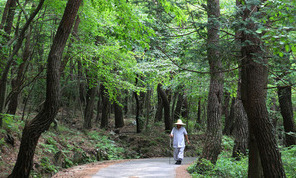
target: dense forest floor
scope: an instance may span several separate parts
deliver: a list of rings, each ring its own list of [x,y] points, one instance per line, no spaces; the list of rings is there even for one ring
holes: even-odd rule
[[[108,129],[99,129],[98,123],[93,123],[93,128],[88,130],[82,130],[82,124],[83,122],[80,117],[70,119],[66,119],[65,115],[61,116],[56,127],[53,123],[47,132],[43,133],[39,140],[35,153],[33,167],[30,177],[50,177],[61,170],[75,166],[100,161],[130,159],[144,158],[161,157],[172,157],[172,150],[168,133],[165,133],[163,124],[159,123],[151,124],[140,133],[136,133],[136,127],[133,117],[125,118],[125,127],[118,129],[112,127],[114,118],[111,116],[109,125],[112,126]],[[4,123],[6,129],[2,129],[0,133],[0,177],[7,177],[12,170],[16,160],[20,143],[21,133],[25,123],[16,119],[18,118],[7,118]],[[195,134],[191,133],[189,137],[192,143],[186,147],[185,156],[190,157],[197,156],[200,152],[203,138],[203,134]],[[11,135],[14,139],[14,145],[7,142],[7,134]]]

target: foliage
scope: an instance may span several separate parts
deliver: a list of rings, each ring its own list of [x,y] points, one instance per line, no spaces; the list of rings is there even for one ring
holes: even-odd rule
[[[282,159],[285,171],[287,177],[291,178],[295,177],[296,173],[295,165],[296,165],[296,145],[288,147],[282,149],[281,151]]]
[[[111,140],[106,136],[102,136],[97,132],[94,131],[87,133],[90,138],[97,143],[95,149],[100,152],[104,151],[105,153],[106,151],[107,160],[122,159],[124,155],[125,149],[117,145],[116,144],[115,142]]]
[[[247,177],[248,162],[248,158],[244,156],[242,156],[240,160],[236,160],[236,159],[231,157],[233,145],[234,145],[233,139],[229,137],[225,136],[223,136],[222,143],[223,150],[218,159],[216,165],[213,165],[210,161],[203,159],[205,160],[199,160],[193,164],[188,167],[188,171],[192,174],[192,177],[223,177],[228,178],[233,177]]]

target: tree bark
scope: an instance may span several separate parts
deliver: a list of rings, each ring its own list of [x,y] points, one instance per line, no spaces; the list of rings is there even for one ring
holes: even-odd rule
[[[162,120],[163,114],[163,100],[162,102],[160,91],[161,89],[158,84],[157,89],[157,100],[158,98],[157,108],[155,116],[155,122],[160,122]]]
[[[219,45],[219,24],[218,20],[220,16],[219,0],[207,0],[208,8],[208,28],[207,51],[207,56],[210,68],[211,75],[210,82],[210,87],[208,96],[207,117],[207,124],[206,139],[200,159],[204,158],[210,161],[215,164],[219,155],[221,151],[222,133],[221,121],[222,109],[223,85],[223,73],[221,73],[222,65],[220,57],[220,53],[218,49]]]
[[[241,99],[241,71],[239,71],[238,87],[237,91],[237,95],[234,101],[233,110],[233,118],[234,122],[233,127],[233,135],[235,139],[235,144],[234,144],[232,157],[235,157],[239,159],[240,155],[247,155],[247,153],[249,137],[248,118]]]
[[[268,62],[264,54],[266,53],[262,50],[263,46],[259,38],[254,34],[257,29],[255,22],[252,22],[252,15],[258,12],[259,6],[253,5],[249,8],[245,8],[243,14],[243,19],[246,23],[245,27],[247,31],[242,32],[242,53],[242,89],[241,87],[243,104],[248,116],[250,132],[254,134],[255,140],[258,147],[259,155],[260,153],[261,164],[263,168],[264,177],[285,177],[285,175],[280,154],[273,131],[273,127],[268,117],[268,112],[266,106],[266,102],[268,74]],[[249,154],[249,159],[252,160],[253,155]],[[250,152],[253,152],[253,147],[250,147]],[[249,165],[249,169],[253,168]],[[248,164],[254,164],[250,162]],[[252,173],[252,170],[248,171]]]
[[[177,121],[180,117],[181,113],[181,111],[184,99],[183,101],[183,95],[184,94],[180,93],[178,94],[178,98],[176,106],[174,112],[173,118],[173,122]]]
[[[107,128],[108,126],[108,120],[109,106],[110,104],[108,94],[106,89],[104,85],[102,83],[101,85],[101,91],[100,89],[101,93],[100,94],[102,98],[102,113],[101,124],[101,128]]]
[[[163,102],[164,112],[164,117],[165,129],[166,131],[170,131],[172,128],[172,123],[170,117],[170,105],[167,95],[162,89],[162,84],[158,84],[158,88],[161,98]]]
[[[235,118],[234,120],[235,110],[235,106],[236,98],[233,97],[231,103],[230,111],[228,116],[229,117],[225,118],[225,123],[224,127],[223,132],[224,135],[228,135],[228,136],[232,135],[232,133],[234,128]]]
[[[50,125],[53,121],[57,113],[59,108],[60,90],[60,81],[59,70],[62,54],[68,38],[81,2],[83,0],[69,0],[66,6],[65,11],[59,26],[53,42],[48,58],[47,69],[46,98],[45,102],[45,106],[39,114],[32,120],[27,123],[24,128],[19,151],[16,163],[12,172],[9,176],[11,178],[25,178],[29,177],[31,169],[32,171],[34,153],[40,136],[44,131],[48,130]]]
[[[121,106],[120,107],[119,103],[115,102],[114,101],[113,107],[114,105],[115,122],[115,128],[120,128],[124,126],[123,114],[123,110]],[[121,99],[118,95],[117,100],[119,102],[121,101]]]
[[[278,88],[277,86],[278,91],[278,95],[281,113],[281,114],[283,118],[283,122],[285,134],[285,144],[287,147],[292,145],[296,145],[296,140],[294,136],[293,135],[289,135],[289,132],[296,132],[295,125],[294,125],[292,101],[291,96],[291,86],[282,86],[284,87],[279,86]]]
[[[92,120],[94,113],[95,97],[95,96],[97,92],[97,87],[91,87],[93,88],[89,88],[87,92],[86,99],[86,103],[84,115],[84,121],[83,128],[86,129],[91,129],[92,127]]]

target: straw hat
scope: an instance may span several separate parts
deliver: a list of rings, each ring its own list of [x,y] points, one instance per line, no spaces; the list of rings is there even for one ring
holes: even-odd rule
[[[183,123],[181,119],[178,119],[176,123],[174,124],[179,125],[187,125]]]

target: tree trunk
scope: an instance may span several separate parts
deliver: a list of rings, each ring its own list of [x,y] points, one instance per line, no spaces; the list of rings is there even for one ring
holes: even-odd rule
[[[124,126],[123,114],[123,110],[121,106],[116,102],[114,102],[113,107],[114,105],[115,120],[115,128],[120,128]],[[119,96],[118,95],[117,99],[119,103],[120,101],[121,100]]]
[[[224,135],[228,135],[228,136],[232,135],[232,133],[234,128],[235,118],[234,120],[235,110],[235,106],[236,98],[232,98],[230,110],[230,112],[227,118],[225,118],[225,123],[224,127],[223,132]]]
[[[97,107],[97,113],[95,122],[98,123],[100,120],[100,113],[102,112],[101,105],[101,93],[102,92],[98,92],[98,96]],[[100,87],[99,91],[102,89]]]
[[[79,8],[80,2],[83,0],[69,0],[55,37],[48,57],[47,70],[47,82],[45,106],[39,114],[32,120],[27,123],[24,128],[19,151],[16,163],[12,172],[9,176],[11,178],[25,178],[29,177],[31,169],[32,171],[34,153],[40,136],[44,131],[48,130],[50,125],[54,119],[57,113],[59,108],[60,88],[60,83],[59,70],[62,54],[68,38],[77,13]],[[40,1],[41,7],[44,1]]]
[[[77,63],[78,70],[78,74],[79,88],[79,97],[81,105],[84,106],[86,102],[85,95],[86,91],[85,93],[85,84],[83,80],[84,76],[83,78],[83,68],[80,60],[77,61],[78,65]]]
[[[253,129],[250,128],[250,124],[248,124],[249,126],[249,152],[248,169],[248,178],[263,178],[263,168],[261,162],[259,151],[257,143]]]
[[[201,101],[200,97],[198,101],[198,105],[197,108],[198,106],[197,110],[198,108],[197,113],[197,117],[196,122],[194,127],[196,128],[194,129],[199,129],[201,124]]]
[[[158,84],[157,91],[157,97],[158,101],[157,108],[155,116],[155,122],[160,122],[162,120],[163,112],[163,100],[162,102],[160,91],[161,89]]]
[[[89,88],[87,92],[86,99],[86,103],[84,115],[84,121],[83,128],[86,129],[91,129],[92,127],[92,120],[94,112],[95,98],[95,96],[97,92],[97,87],[91,87],[93,88]]]
[[[223,73],[221,73],[222,65],[218,48],[219,46],[219,24],[218,20],[220,16],[219,0],[208,0],[208,24],[207,55],[211,73],[210,86],[208,97],[207,118],[207,124],[206,139],[200,159],[204,158],[210,161],[215,164],[219,155],[221,151],[222,133],[221,121],[222,109],[223,85]]]
[[[189,115],[188,102],[186,95],[183,96],[183,101],[182,106],[181,115],[184,119],[188,120]]]
[[[101,93],[100,94],[102,98],[102,111],[101,124],[101,128],[107,128],[108,126],[108,120],[109,106],[110,104],[107,91],[104,85],[102,83],[100,89]]]
[[[177,121],[180,117],[181,113],[181,111],[184,99],[183,101],[183,95],[184,94],[180,93],[178,94],[178,98],[176,106],[174,112],[173,122]]]
[[[160,84],[158,84],[158,88],[161,98],[163,102],[164,112],[164,117],[165,129],[166,131],[170,131],[172,128],[172,123],[170,117],[170,105],[167,95],[162,89],[162,85]]]
[[[232,157],[234,157],[238,158],[242,155],[247,155],[249,133],[248,126],[248,119],[246,113],[244,109],[243,104],[240,98],[236,98],[234,106],[234,127],[233,134],[234,138],[235,138]]]
[[[31,30],[29,27],[29,31],[26,38],[25,48],[23,54],[23,62],[19,65],[17,75],[12,81],[12,91],[10,99],[9,97],[9,102],[8,109],[7,113],[14,115],[15,115],[18,105],[18,101],[19,95],[21,91],[22,82],[24,78],[24,73],[27,62],[30,56],[31,51],[30,46],[31,40],[30,42],[31,34]]]
[[[233,127],[233,135],[235,139],[235,144],[233,148],[233,152],[232,157],[235,157],[239,159],[240,155],[247,155],[248,144],[249,136],[248,120],[247,115],[243,106],[243,104],[241,98],[241,71],[239,71],[238,87],[237,91],[237,95],[234,101],[233,108],[233,118],[234,122]]]
[[[8,37],[11,32],[12,27],[15,13],[16,4],[16,0],[8,0],[7,3],[9,3],[9,8],[8,13],[6,19],[6,20],[4,27],[4,31],[7,33]]]
[[[229,104],[230,100],[231,96],[230,98],[230,93],[226,91],[225,93],[224,91],[224,99],[222,109],[222,113],[225,117],[225,120],[229,115]]]
[[[265,56],[265,52],[262,50],[263,46],[259,38],[254,34],[257,29],[256,23],[251,21],[253,15],[257,13],[259,6],[253,5],[249,8],[245,8],[243,14],[243,20],[247,22],[245,27],[248,32],[242,31],[242,36],[242,59],[242,98],[243,104],[248,116],[250,132],[254,134],[255,140],[257,144],[263,169],[264,177],[285,177],[285,175],[280,154],[273,131],[273,127],[268,117],[268,112],[266,106],[266,102],[268,75],[268,62]],[[250,147],[250,152],[253,152],[253,147]],[[249,159],[252,160],[252,156],[250,153]],[[250,165],[254,163],[249,162]],[[249,164],[250,170],[252,168]]]
[[[294,136],[289,134],[289,132],[296,132],[295,125],[294,125],[292,101],[291,96],[291,86],[286,86],[280,87],[281,86],[277,87],[278,91],[278,95],[281,113],[281,114],[283,118],[283,122],[285,134],[285,144],[287,147],[292,145],[296,145],[296,140]]]

